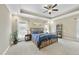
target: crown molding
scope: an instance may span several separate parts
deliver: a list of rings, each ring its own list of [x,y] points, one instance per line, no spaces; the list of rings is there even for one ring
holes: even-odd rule
[[[68,14],[66,14],[52,19],[53,20],[57,20],[68,17],[73,16],[79,14],[79,10]]]

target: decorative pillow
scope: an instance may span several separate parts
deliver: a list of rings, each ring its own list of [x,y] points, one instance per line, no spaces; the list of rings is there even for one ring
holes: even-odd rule
[[[38,32],[32,32],[32,34],[38,34]]]

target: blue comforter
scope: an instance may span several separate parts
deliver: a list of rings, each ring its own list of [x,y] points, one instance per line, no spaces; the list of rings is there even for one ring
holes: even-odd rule
[[[32,34],[32,39],[38,44],[42,41],[46,39],[50,39],[48,40],[53,39],[57,38],[58,37],[54,34],[45,33],[39,34],[34,33],[36,34]]]

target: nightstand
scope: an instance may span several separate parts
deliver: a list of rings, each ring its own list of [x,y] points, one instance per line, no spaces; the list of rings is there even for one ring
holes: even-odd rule
[[[26,36],[25,34],[25,41],[30,41],[31,39],[31,34],[27,34]]]

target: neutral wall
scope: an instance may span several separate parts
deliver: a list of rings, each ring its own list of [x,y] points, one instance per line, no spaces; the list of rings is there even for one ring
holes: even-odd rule
[[[16,32],[17,28],[17,19],[19,18],[12,15],[12,33]]]
[[[0,54],[2,54],[9,45],[10,33],[11,35],[10,31],[11,33],[11,27],[10,16],[9,11],[5,5],[0,5]]]
[[[44,28],[45,24],[46,26],[46,21],[36,19],[32,19],[24,17],[16,16],[11,17],[13,18],[12,21],[12,30],[13,32],[16,31],[17,26],[16,22],[17,23],[16,21],[18,20],[19,21],[20,20],[26,22],[28,25],[28,30],[30,30],[30,28]]]
[[[62,29],[63,27],[62,33],[63,31],[63,38],[66,39],[75,40],[76,38],[76,17],[79,15],[74,15],[69,17],[68,17],[57,20],[55,20],[55,24],[62,24],[63,25]]]

